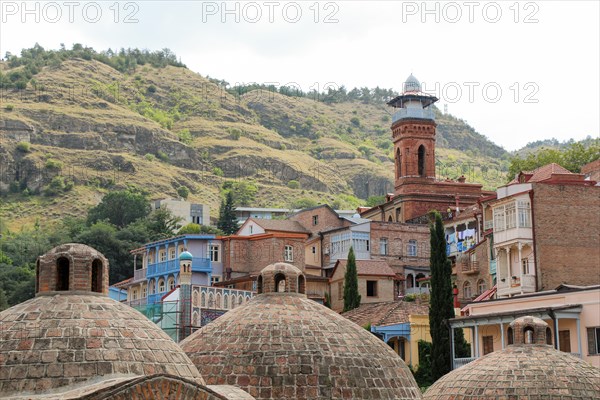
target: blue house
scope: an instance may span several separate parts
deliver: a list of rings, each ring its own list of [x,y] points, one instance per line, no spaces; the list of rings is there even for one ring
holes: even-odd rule
[[[221,241],[211,234],[187,234],[145,244],[144,246],[131,252],[134,256],[134,276],[126,282],[122,282],[118,285],[128,291],[127,300],[132,305],[157,304],[169,293],[179,286],[179,255],[186,250],[194,255],[192,262],[192,285],[210,286],[214,283],[221,281],[223,277],[223,267],[221,253]]]

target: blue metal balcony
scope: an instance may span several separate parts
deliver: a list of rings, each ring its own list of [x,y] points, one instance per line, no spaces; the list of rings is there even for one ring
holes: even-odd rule
[[[155,277],[179,272],[179,262],[176,258],[171,260],[169,260],[156,263],[149,263],[147,268],[146,277],[148,279]],[[193,257],[192,264],[192,272],[204,272],[208,273],[212,272],[211,260],[207,258]]]

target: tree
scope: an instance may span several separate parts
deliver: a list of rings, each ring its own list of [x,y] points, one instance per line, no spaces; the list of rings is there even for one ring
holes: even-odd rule
[[[185,186],[180,186],[177,190],[177,192],[178,196],[179,196],[185,200],[188,198],[190,192],[188,188]]]
[[[354,309],[360,306],[361,296],[358,290],[358,277],[356,265],[355,255],[352,247],[350,247],[347,263],[344,281],[344,312]]]
[[[231,191],[227,193],[225,201],[221,203],[221,207],[219,213],[219,219],[217,224],[217,228],[221,230],[224,234],[229,235],[234,234],[239,229],[237,220],[233,204],[233,196]]]
[[[227,183],[223,185],[223,189],[228,189],[228,193],[232,193],[233,204],[237,207],[244,206],[249,206],[253,204],[255,200],[256,195],[258,191],[258,187],[252,182],[241,181],[239,182]]]
[[[211,234],[220,235],[224,233],[221,230],[212,226],[209,226],[192,223],[189,223],[181,228],[177,234]]]
[[[99,204],[88,211],[88,223],[92,224],[98,221],[107,220],[117,227],[121,228],[139,219],[147,216],[150,212],[150,207],[149,202],[145,195],[139,192],[131,190],[122,190],[108,193],[104,196]]]
[[[8,302],[7,301],[6,295],[3,289],[1,287],[0,289],[0,311],[2,311],[8,308],[9,306]]]
[[[451,371],[451,360],[450,331],[447,325],[447,320],[454,317],[451,281],[451,265],[446,255],[446,244],[442,219],[438,211],[432,213],[433,220],[430,226],[430,260],[431,282],[430,304],[429,315],[430,331],[432,339],[431,362],[431,373],[434,381]]]

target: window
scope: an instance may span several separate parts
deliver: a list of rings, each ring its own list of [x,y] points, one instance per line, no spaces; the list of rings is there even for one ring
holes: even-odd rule
[[[367,297],[377,297],[377,281],[367,281]]]
[[[425,176],[425,148],[422,144],[418,149],[418,175],[421,176]]]
[[[410,257],[416,257],[417,255],[417,241],[415,240],[409,240],[409,241],[407,245],[407,255]]]
[[[481,294],[487,290],[487,286],[484,280],[482,279],[480,280],[479,280],[477,284],[478,294]]]
[[[60,257],[57,261],[56,288],[57,291],[64,291],[69,290],[70,267],[70,263],[68,259],[64,257]]]
[[[134,289],[132,293],[132,300],[135,300],[133,301],[137,300],[138,296],[138,294],[137,289]]]
[[[312,223],[313,225],[317,225],[318,223],[318,215],[313,215],[312,218]]]
[[[505,208],[506,228],[507,229],[515,228],[516,226],[516,208],[514,203],[509,203],[511,204],[507,204]]]
[[[144,286],[142,289],[142,298],[146,298],[147,296],[147,286]]]
[[[531,215],[530,207],[530,203],[527,201],[519,201],[518,204],[518,209],[519,227],[531,227],[531,222],[530,213]]]
[[[316,246],[312,246],[312,254],[316,254]]]
[[[352,232],[352,245],[355,252],[368,252],[370,249],[369,237],[369,233],[361,232]],[[348,249],[345,251],[349,251],[349,247]]]
[[[521,260],[522,266],[522,273],[525,274],[529,274],[530,272],[529,266],[529,262],[528,258],[524,258]]]
[[[169,249],[169,260],[170,258],[172,260],[176,258],[176,252],[174,247]]]
[[[388,239],[386,238],[381,238],[380,241],[380,255],[388,255]]]
[[[97,292],[102,293],[103,283],[103,276],[102,271],[103,273],[102,263],[99,259],[95,259],[92,263],[91,292]]]
[[[503,231],[505,228],[504,212],[504,208],[505,207],[502,206],[498,207],[493,210],[494,218],[494,225],[493,227],[494,231]]]
[[[158,282],[158,293],[162,293],[165,292],[165,283],[164,279],[160,279]]]
[[[166,251],[160,251],[159,254],[159,261],[162,262],[166,261]]]
[[[174,289],[175,287],[175,279],[172,277],[171,276],[168,280],[168,290],[170,291]]]
[[[219,262],[219,245],[210,245],[209,250],[209,255],[210,261],[215,262]]]
[[[221,276],[219,275],[214,275],[212,276],[211,277],[211,285],[215,285],[213,284],[217,283],[221,281]]]
[[[588,350],[588,355],[600,355],[600,327],[591,327],[587,328]]]
[[[468,299],[472,298],[472,290],[471,285],[469,281],[465,281],[463,285],[463,298]]]
[[[284,251],[284,261],[289,262],[293,262],[293,247],[294,246],[286,245]]]
[[[343,281],[339,281],[338,284],[338,300],[343,300],[343,293],[344,289],[343,285]]]
[[[486,355],[494,351],[493,348],[493,336],[483,336],[483,355]]]
[[[563,330],[559,331],[559,343],[560,351],[570,353],[571,351],[570,331],[568,330]]]

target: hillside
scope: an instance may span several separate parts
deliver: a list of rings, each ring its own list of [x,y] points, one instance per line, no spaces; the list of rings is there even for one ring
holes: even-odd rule
[[[306,96],[296,97],[256,89],[239,96],[220,87],[215,82],[179,65],[136,65],[123,68],[92,57],[73,57],[66,51],[60,59],[29,64],[12,61],[0,63],[0,82],[4,87],[0,103],[0,190],[3,196],[0,214],[10,229],[32,225],[37,220],[52,220],[68,215],[81,215],[108,190],[133,185],[146,189],[152,197],[175,196],[178,186],[188,186],[191,200],[210,204],[213,216],[217,215],[222,183],[227,180],[254,181],[259,188],[255,206],[288,206],[294,201],[304,198],[350,208],[362,203],[368,198],[393,190],[392,146],[390,128],[390,111],[384,103],[353,100],[325,103]],[[462,174],[490,189],[505,181],[507,153],[459,119],[436,111],[438,126],[437,152],[439,177],[457,177]],[[299,189],[294,185],[287,186],[290,180],[298,181]],[[42,49],[36,59],[46,56]]]

